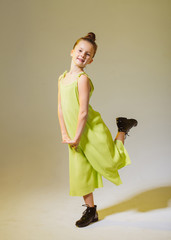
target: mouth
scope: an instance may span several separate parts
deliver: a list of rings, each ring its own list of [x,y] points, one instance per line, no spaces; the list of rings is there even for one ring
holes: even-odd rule
[[[78,58],[77,58],[79,61],[83,63],[84,61],[84,59]]]

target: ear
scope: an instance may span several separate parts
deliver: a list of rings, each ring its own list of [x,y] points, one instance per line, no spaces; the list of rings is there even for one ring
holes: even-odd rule
[[[90,59],[92,60],[87,64],[91,64],[92,63],[94,59]]]
[[[71,56],[73,56],[73,52],[74,50],[72,48],[70,55]]]

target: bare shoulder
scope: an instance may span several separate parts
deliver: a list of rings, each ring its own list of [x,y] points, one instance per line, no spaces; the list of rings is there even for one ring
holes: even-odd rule
[[[86,74],[82,74],[79,78],[80,80],[86,82],[87,81],[88,83],[89,79],[88,76]]]
[[[60,81],[64,74],[65,73],[61,74],[58,78],[58,83]]]
[[[90,87],[89,78],[87,75],[83,74],[79,77],[78,86],[81,88],[88,88],[90,91]]]

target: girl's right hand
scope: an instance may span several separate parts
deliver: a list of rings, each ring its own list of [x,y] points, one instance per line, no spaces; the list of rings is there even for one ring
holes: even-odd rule
[[[62,143],[66,143],[70,145],[69,146],[75,149],[76,151],[79,143],[79,141],[77,141],[70,139],[71,138],[67,135],[63,135],[62,138]]]

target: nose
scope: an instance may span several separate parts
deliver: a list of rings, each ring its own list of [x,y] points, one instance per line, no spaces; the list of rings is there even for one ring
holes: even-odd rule
[[[82,59],[83,58],[85,57],[85,53],[83,51],[81,54]]]

